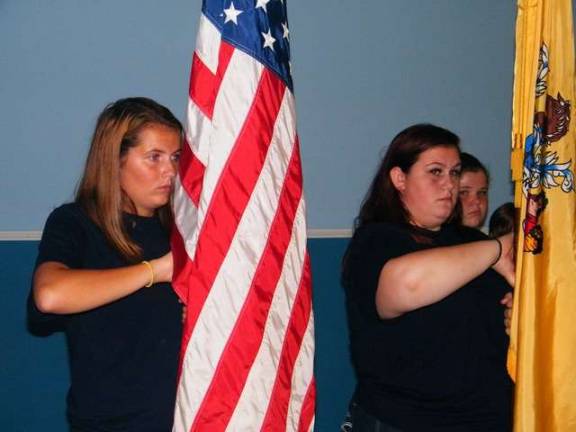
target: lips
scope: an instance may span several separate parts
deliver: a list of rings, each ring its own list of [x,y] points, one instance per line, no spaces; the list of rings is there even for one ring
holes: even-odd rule
[[[163,192],[171,192],[172,188],[172,185],[168,184],[170,185],[164,185],[157,188],[159,190]]]

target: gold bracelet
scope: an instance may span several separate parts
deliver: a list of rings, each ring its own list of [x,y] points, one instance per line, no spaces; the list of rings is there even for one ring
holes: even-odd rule
[[[152,264],[148,261],[145,260],[141,262],[147,267],[150,273],[150,278],[149,282],[144,286],[147,287],[147,288],[152,286],[154,282],[154,270]]]

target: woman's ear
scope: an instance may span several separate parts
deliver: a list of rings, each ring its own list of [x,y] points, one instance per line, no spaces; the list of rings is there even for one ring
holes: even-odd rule
[[[398,191],[402,192],[405,188],[406,176],[404,172],[403,172],[401,168],[396,166],[392,168],[389,174],[391,182]]]

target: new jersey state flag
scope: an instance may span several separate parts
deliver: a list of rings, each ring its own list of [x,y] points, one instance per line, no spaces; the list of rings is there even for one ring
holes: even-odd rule
[[[513,113],[513,151],[512,158],[513,178],[516,182],[515,201],[520,210],[520,225],[517,230],[517,262],[515,295],[508,362],[510,372],[516,383],[514,431],[563,432],[576,431],[576,248],[574,165],[576,158],[576,135],[572,118],[575,100],[575,81],[572,6],[570,0],[519,0],[518,5]]]
[[[310,267],[306,246],[305,208],[290,59],[290,37],[285,0],[204,0],[190,79],[186,134],[174,199],[175,226],[172,241],[175,269],[174,288],[187,307],[181,353],[181,362],[173,430],[178,432],[199,431],[308,431],[314,429],[315,387],[313,374],[314,340]]]

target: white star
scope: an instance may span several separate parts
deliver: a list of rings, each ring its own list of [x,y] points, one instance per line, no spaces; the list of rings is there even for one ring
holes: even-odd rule
[[[264,39],[263,49],[267,47],[273,50],[274,51],[273,45],[276,40],[271,34],[270,28],[267,33],[261,33]]]
[[[231,2],[230,6],[228,9],[224,9],[224,13],[226,14],[225,23],[232,21],[233,23],[237,25],[238,24],[237,19],[238,15],[239,15],[244,11],[235,9],[233,2]]]
[[[267,2],[268,4],[270,0],[257,0],[257,4],[256,4],[255,8],[262,8],[267,14],[267,10],[266,8]]]
[[[287,23],[282,23],[283,33],[283,38],[288,39],[289,39],[289,29]]]

